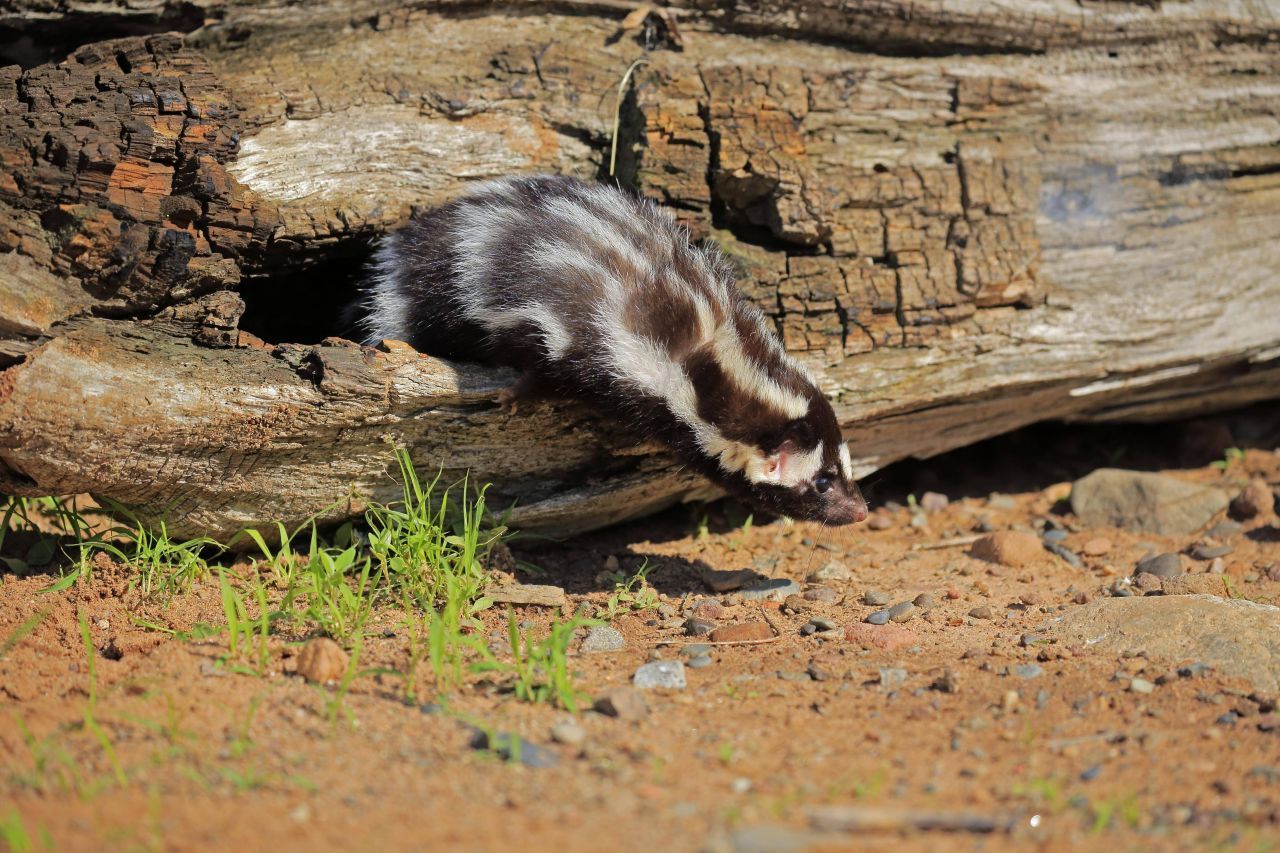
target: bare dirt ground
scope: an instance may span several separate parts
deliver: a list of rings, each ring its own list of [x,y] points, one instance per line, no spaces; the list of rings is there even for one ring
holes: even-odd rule
[[[1251,480],[1280,484],[1278,410],[1274,407],[1197,425],[1038,428],[932,461],[898,466],[866,483],[880,526],[827,530],[780,520],[746,526],[734,508],[688,509],[565,543],[514,551],[539,571],[520,570],[520,580],[564,587],[570,606],[604,606],[613,588],[604,571],[632,572],[647,558],[660,607],[619,613],[611,622],[625,640],[622,650],[570,656],[579,686],[593,697],[630,683],[637,668],[656,659],[688,662],[685,688],[645,690],[648,713],[629,721],[586,709],[557,743],[549,732],[572,715],[547,704],[519,702],[500,680],[474,674],[440,703],[406,704],[397,671],[405,668],[406,637],[378,629],[363,644],[362,673],[344,689],[312,685],[293,674],[303,638],[273,637],[267,676],[238,674],[221,665],[226,639],[186,640],[139,626],[138,620],[180,631],[222,619],[218,583],[207,579],[167,606],[141,602],[127,567],[101,562],[91,582],[44,594],[50,575],[0,576],[0,644],[34,614],[48,613],[33,631],[0,652],[0,824],[10,845],[67,849],[341,848],[786,850],[900,847],[1175,848],[1217,845],[1264,850],[1280,841],[1280,724],[1274,691],[1211,667],[1146,656],[1141,636],[1123,650],[1056,638],[1053,621],[1122,593],[1160,593],[1161,581],[1125,582],[1143,554],[1218,547],[1221,562],[1186,556],[1182,566],[1224,597],[1280,602],[1280,526],[1272,509],[1215,531],[1163,536],[1081,524],[1064,501],[1073,479],[1104,466],[1159,471],[1235,495]],[[977,558],[968,539],[990,529],[1044,534],[1081,559],[1080,568],[1041,547],[1017,566]],[[708,588],[705,570],[749,569],[799,586],[786,601],[758,601]],[[720,626],[754,623],[764,641],[690,650],[684,621],[699,614]],[[472,746],[475,724],[518,736],[530,746],[516,762]],[[871,613],[922,596],[914,610],[881,627],[864,622]],[[540,629],[561,614],[548,608],[520,607],[517,618]],[[93,698],[78,614],[90,625],[96,680]],[[483,614],[494,641],[507,631],[501,607]],[[1226,428],[1245,454],[1218,466]],[[815,616],[836,628],[802,634]],[[873,818],[882,828],[848,828]]]

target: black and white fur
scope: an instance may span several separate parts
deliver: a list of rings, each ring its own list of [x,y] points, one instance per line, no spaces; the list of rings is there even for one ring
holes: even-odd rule
[[[360,327],[368,344],[391,338],[444,358],[502,364],[522,370],[522,377],[504,397],[507,401],[536,396],[581,399],[645,435],[657,435],[687,462],[732,493],[764,510],[797,518],[844,525],[867,515],[833,409],[808,373],[786,354],[761,312],[743,297],[719,251],[691,246],[686,231],[653,204],[612,187],[547,176],[504,179],[482,184],[462,197],[418,217],[379,246],[361,309]]]

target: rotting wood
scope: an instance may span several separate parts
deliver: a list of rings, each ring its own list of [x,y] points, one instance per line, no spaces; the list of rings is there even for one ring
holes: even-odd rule
[[[26,493],[89,490],[218,535],[277,516],[295,522],[351,493],[332,519],[385,492],[389,442],[412,446],[417,462],[494,481],[496,499],[518,502],[514,521],[563,533],[626,518],[706,491],[662,454],[612,435],[575,407],[543,407],[517,419],[491,406],[504,374],[340,345],[265,344],[240,328],[236,287],[248,298],[286,274],[364,252],[367,241],[475,179],[513,172],[600,173],[608,144],[616,80],[637,56],[647,58],[624,107],[620,173],[733,256],[748,291],[828,387],[864,473],[906,455],[926,456],[1046,418],[1155,419],[1274,396],[1280,384],[1280,156],[1278,4],[1040,4],[1034,20],[1013,12],[994,22],[985,3],[915,4],[907,19],[893,0],[855,5],[843,19],[827,1],[807,0],[787,15],[767,4],[676,4],[682,50],[616,35],[629,6],[604,2],[535,4],[516,18],[469,4],[199,5],[208,22],[184,47],[169,35],[85,46],[67,66],[0,70],[0,157],[13,177],[0,190],[0,368],[0,459],[5,488]]]

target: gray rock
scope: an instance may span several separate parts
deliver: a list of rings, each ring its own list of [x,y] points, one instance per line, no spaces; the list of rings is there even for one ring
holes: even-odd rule
[[[1228,520],[1224,520],[1214,525],[1207,531],[1207,535],[1216,539],[1229,539],[1239,534],[1243,530],[1243,525],[1237,522]]]
[[[1234,549],[1229,545],[1212,546],[1206,545],[1198,545],[1192,549],[1191,554],[1192,557],[1199,560],[1212,560],[1216,558],[1223,557],[1231,553]]]
[[[1042,538],[1047,543],[1060,543],[1066,540],[1069,534],[1064,530],[1055,528],[1051,528],[1044,531]]]
[[[683,626],[686,635],[693,636],[704,636],[711,633],[717,627],[717,623],[708,619],[697,617],[690,617],[684,621]]]
[[[1037,664],[1022,664],[1014,667],[1013,672],[1019,677],[1025,679],[1031,679],[1039,677],[1043,674],[1043,668]]]
[[[783,601],[788,595],[799,594],[801,590],[799,586],[795,581],[784,578],[770,578],[739,590],[745,600],[758,601],[770,600]]]
[[[683,663],[676,661],[667,661],[663,660],[644,664],[637,669],[633,676],[633,686],[640,690],[657,688],[670,689],[683,689],[687,686]]]
[[[710,654],[713,648],[711,645],[703,643],[696,643],[684,646],[681,650],[681,655],[687,658],[697,657]]]
[[[557,753],[547,748],[507,733],[494,733],[491,739],[489,732],[478,730],[472,735],[471,748],[478,750],[488,750],[498,755],[507,761],[516,761],[528,767],[543,768],[556,766],[560,760]]]
[[[835,630],[838,626],[836,622],[828,618],[820,616],[814,616],[809,620],[809,624],[813,625],[816,631],[828,631]]]
[[[592,627],[588,632],[580,647],[580,653],[610,652],[622,650],[625,645],[624,637],[619,631],[611,626],[605,625]]]
[[[872,613],[865,617],[864,621],[869,624],[876,625],[886,625],[890,620],[890,614],[888,610],[880,610]]]
[[[550,735],[553,740],[564,745],[575,746],[584,742],[586,738],[586,731],[574,720],[564,720],[553,725],[550,730]]]
[[[1184,535],[1193,533],[1208,523],[1214,515],[1226,507],[1229,499],[1221,490],[1184,482],[1164,475],[1118,469],[1098,469],[1073,484],[1070,499],[1073,512],[1087,526],[1117,526],[1131,531],[1154,533],[1162,535]]]
[[[1226,600],[1210,595],[1182,595],[1103,599],[1071,609],[1043,627],[1063,643],[1079,643],[1098,653],[1144,652],[1149,660],[1164,665],[1174,665],[1190,659],[1209,666],[1222,675],[1248,680],[1256,690],[1274,693],[1280,689],[1280,608],[1241,599]]]
[[[1059,543],[1046,539],[1044,543],[1045,549],[1064,560],[1069,565],[1074,568],[1082,568],[1083,562],[1077,554]]]
[[[890,620],[894,622],[904,622],[909,621],[914,617],[916,608],[913,602],[907,601],[895,605],[888,610]]]
[[[690,658],[686,661],[686,665],[692,669],[699,669],[711,666],[714,662],[712,657],[708,654],[702,654]]]
[[[908,676],[907,670],[900,668],[879,668],[879,683],[882,689],[887,692],[894,690],[902,686],[905,682]]]
[[[863,603],[869,606],[881,607],[887,605],[890,599],[888,594],[874,590],[867,590],[864,594],[862,599]]]
[[[1164,553],[1138,561],[1135,570],[1135,574],[1148,574],[1163,578],[1169,578],[1176,577],[1182,574],[1181,562],[1178,553]]]

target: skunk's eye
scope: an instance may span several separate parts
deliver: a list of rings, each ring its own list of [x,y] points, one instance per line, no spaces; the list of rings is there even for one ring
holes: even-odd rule
[[[814,480],[814,485],[817,492],[821,494],[827,492],[830,488],[832,484],[831,478],[826,475],[820,475]]]

